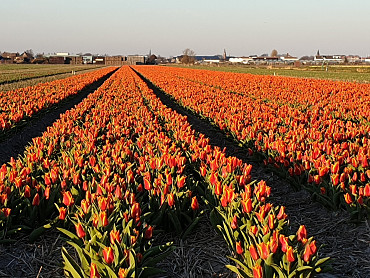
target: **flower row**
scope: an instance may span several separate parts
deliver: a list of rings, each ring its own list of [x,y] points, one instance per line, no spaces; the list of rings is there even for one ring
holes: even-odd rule
[[[80,90],[96,81],[115,70],[117,68],[109,67],[78,75],[63,79],[45,83],[41,83],[37,85],[0,93],[0,132],[4,131],[17,125],[21,121],[28,117],[30,117],[41,110],[46,109],[52,105],[58,103],[69,96],[78,94]]]

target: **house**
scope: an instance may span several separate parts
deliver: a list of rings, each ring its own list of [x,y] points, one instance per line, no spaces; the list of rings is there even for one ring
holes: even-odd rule
[[[92,64],[93,62],[93,55],[90,53],[86,53],[82,55],[81,55],[83,60],[83,64]]]
[[[316,55],[314,57],[314,62],[318,64],[322,63],[331,64],[337,64],[344,63],[346,59],[346,56],[344,55],[320,55],[319,50],[318,50]]]
[[[17,55],[19,56],[15,57],[14,62],[18,64],[25,63],[30,63],[33,58],[33,55],[30,53],[25,52],[21,55]]]
[[[361,62],[361,57],[357,55],[350,55],[346,56],[346,58],[347,62],[353,64],[357,64]]]
[[[279,57],[262,56],[258,56],[256,57],[252,57],[253,63],[256,64],[264,64],[266,65],[271,64],[275,64],[279,62]]]
[[[146,60],[146,57],[143,55],[128,55],[127,57],[127,61],[129,65],[136,65],[145,64]]]
[[[72,64],[76,65],[79,64],[79,65],[83,64],[83,58],[81,56],[77,55],[70,55],[69,58],[69,63]]]
[[[54,56],[49,56],[48,58],[49,64],[65,64],[65,57],[61,56],[60,56],[52,55]]]
[[[125,56],[117,55],[115,56],[111,56],[105,57],[105,65],[116,66],[121,66],[125,64],[126,62],[126,58]]]
[[[105,57],[103,56],[93,56],[93,64],[105,64]]]
[[[289,55],[289,53],[288,53],[285,55],[280,56],[280,59],[283,63],[288,64],[293,64],[299,61],[300,60],[296,57],[292,57],[294,56]]]
[[[18,51],[17,53],[4,52],[0,55],[2,56],[1,63],[6,64],[11,64],[15,62],[16,57],[20,56],[19,55]]]

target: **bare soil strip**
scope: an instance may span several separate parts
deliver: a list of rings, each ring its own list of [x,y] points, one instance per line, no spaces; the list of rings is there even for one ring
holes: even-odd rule
[[[15,128],[7,134],[6,138],[0,141],[0,165],[9,161],[11,157],[15,158],[19,155],[23,153],[26,147],[33,138],[40,136],[52,123],[58,119],[61,114],[72,108],[79,103],[91,93],[101,86],[115,71],[113,71],[91,84],[87,86],[75,95],[71,96],[52,106],[48,109],[40,112],[32,116],[32,118],[27,119],[27,123],[21,127]]]
[[[237,142],[233,140],[217,127],[206,120],[202,119],[191,111],[181,106],[170,96],[158,88],[138,72],[137,73],[147,84],[164,104],[178,113],[187,116],[188,121],[196,131],[202,133],[210,139],[210,144],[224,148],[225,146],[227,155],[237,157],[245,162],[253,165],[252,176],[255,179],[261,179],[265,180],[272,190],[271,199],[274,204],[285,206],[291,223],[291,233],[295,233],[300,225],[304,224],[307,228],[309,236],[314,236],[319,245],[324,245],[320,250],[321,257],[330,256],[333,260],[333,270],[332,275],[326,274],[319,275],[319,277],[346,277],[361,278],[370,277],[370,221],[366,220],[359,224],[354,224],[349,221],[349,214],[343,211],[330,211],[325,208],[319,203],[313,201],[310,194],[304,190],[294,191],[289,183],[285,180],[275,175],[264,167],[262,163],[251,160],[248,156],[246,150],[239,146]]]

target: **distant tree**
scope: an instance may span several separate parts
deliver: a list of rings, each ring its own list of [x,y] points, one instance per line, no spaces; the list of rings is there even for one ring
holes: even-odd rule
[[[184,50],[183,53],[181,60],[181,63],[188,64],[194,64],[195,62],[195,55],[196,55],[194,51],[188,48]]]
[[[24,51],[28,56],[33,57],[34,57],[34,53],[32,49],[29,49]]]
[[[273,49],[270,56],[273,57],[277,57],[278,53],[279,52],[275,49]]]
[[[305,61],[313,61],[314,59],[314,57],[312,56],[303,56],[299,59]]]

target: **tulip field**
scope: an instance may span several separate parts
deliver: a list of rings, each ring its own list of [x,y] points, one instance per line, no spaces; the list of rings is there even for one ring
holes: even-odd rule
[[[228,132],[250,152],[260,154],[264,159],[264,163],[271,165],[294,182],[296,186],[303,186],[314,194],[328,206],[335,208],[344,206],[357,217],[361,218],[369,214],[370,198],[370,169],[369,165],[370,151],[369,145],[370,131],[370,85],[307,79],[302,79],[268,76],[259,76],[220,72],[198,71],[176,68],[163,68],[159,71],[153,68],[139,68],[141,73],[183,105],[216,124],[219,128]]]
[[[60,75],[64,73],[70,73],[72,70],[77,72],[93,68],[91,65],[85,66],[87,65],[35,65],[25,64],[21,65],[17,64],[6,64],[4,65],[0,65],[0,85],[3,84],[18,82],[18,81],[37,78],[50,76],[55,75]],[[95,65],[94,68],[98,68]]]
[[[0,136],[8,130],[15,127],[28,117],[32,117],[32,115],[55,104],[68,97],[76,94],[87,85],[92,83],[110,72],[114,70],[113,66],[112,68],[107,68],[75,76],[68,78],[46,83],[39,83],[38,85],[27,87],[5,92],[0,92]]]
[[[58,230],[75,252],[63,247],[61,253],[63,273],[67,277],[163,277],[163,270],[157,265],[175,248],[171,242],[157,244],[155,240],[164,230],[185,238],[193,232],[206,213],[213,226],[224,239],[230,252],[228,269],[240,277],[311,277],[330,269],[331,258],[320,254],[320,242],[311,236],[302,219],[298,229],[293,230],[284,206],[271,203],[271,189],[268,183],[253,176],[251,165],[233,156],[226,155],[226,150],[210,144],[210,140],[203,134],[194,130],[187,118],[164,104],[143,78],[152,83],[185,108],[221,130],[241,146],[249,156],[258,158],[267,168],[282,175],[296,188],[304,188],[331,210],[345,208],[358,221],[369,218],[370,194],[369,139],[370,85],[340,82],[266,76],[151,66],[124,66],[120,68],[104,68],[76,76],[0,94],[0,134],[7,135],[6,131],[16,127],[22,122],[73,94],[77,94],[85,86],[110,73],[114,72],[102,85],[72,109],[65,112],[41,136],[33,139],[23,154],[0,166],[0,242],[11,244],[18,235],[28,236],[31,243],[53,230]]]

